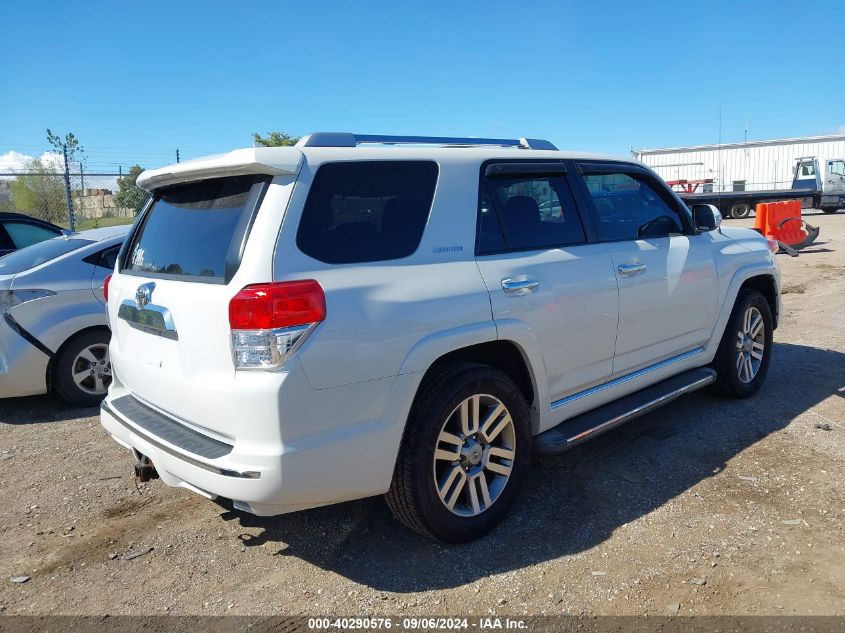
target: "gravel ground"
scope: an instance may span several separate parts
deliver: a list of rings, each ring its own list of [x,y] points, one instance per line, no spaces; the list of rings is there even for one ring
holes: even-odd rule
[[[135,487],[130,456],[100,428],[96,409],[74,410],[49,396],[0,401],[0,611],[6,614],[423,614],[845,614],[845,494],[845,327],[845,247],[845,212],[834,216],[810,215],[807,220],[822,227],[819,245],[795,258],[779,256],[785,279],[784,311],[766,386],[750,401],[728,401],[700,391],[559,457],[536,459],[520,503],[497,531],[476,543],[452,547],[427,541],[399,527],[379,497],[270,519],[248,516],[157,481]]]

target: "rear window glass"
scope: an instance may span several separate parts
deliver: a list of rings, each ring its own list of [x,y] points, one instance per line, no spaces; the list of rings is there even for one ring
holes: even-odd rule
[[[297,233],[297,246],[307,255],[323,262],[333,264],[367,262],[397,259],[411,255],[419,245],[432,203],[438,174],[438,164],[428,161],[363,161],[324,164],[319,168],[311,186]]]
[[[59,237],[37,243],[21,249],[0,258],[0,275],[16,274],[35,267],[93,243],[91,240]]]
[[[247,232],[266,177],[240,176],[206,180],[166,190],[158,194],[143,220],[129,248],[122,271],[155,277],[167,277],[216,283],[228,281],[240,262],[240,249]]]
[[[6,230],[17,248],[22,248],[53,238],[60,234],[60,230],[53,230],[32,223],[22,222],[9,222],[5,224]]]

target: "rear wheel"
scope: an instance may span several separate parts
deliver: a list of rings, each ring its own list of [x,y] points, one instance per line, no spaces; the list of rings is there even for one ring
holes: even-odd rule
[[[66,343],[55,359],[53,383],[56,393],[70,403],[82,406],[94,406],[100,403],[106,394],[111,383],[112,377],[108,346],[111,334],[106,330],[98,330],[86,331],[76,336]]]
[[[771,358],[773,343],[773,324],[770,307],[764,296],[756,291],[742,291],[735,304],[718,349],[713,365],[717,372],[717,379],[714,388],[723,395],[736,398],[748,398],[758,391],[765,379]]]
[[[522,393],[507,375],[492,367],[467,363],[450,363],[439,370],[423,384],[409,416],[391,487],[386,496],[387,503],[398,520],[408,527],[427,536],[454,543],[465,542],[478,538],[496,526],[510,509],[523,483],[530,460],[531,439],[528,407]]]
[[[827,208],[822,208],[823,213],[828,214],[833,214],[837,213],[838,209],[839,208],[833,207],[829,207]]]
[[[730,217],[741,219],[746,218],[750,215],[751,209],[750,204],[743,202],[733,204],[730,210]]]

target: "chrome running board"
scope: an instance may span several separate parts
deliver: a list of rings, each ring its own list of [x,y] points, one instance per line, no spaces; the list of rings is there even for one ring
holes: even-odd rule
[[[557,455],[580,443],[662,406],[685,394],[698,390],[714,382],[716,378],[716,372],[709,368],[700,368],[687,371],[629,395],[565,421],[558,425],[534,437],[533,446],[534,453],[546,455]]]

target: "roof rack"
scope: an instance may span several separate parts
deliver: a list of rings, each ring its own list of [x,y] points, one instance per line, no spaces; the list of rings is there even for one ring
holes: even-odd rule
[[[489,146],[512,147],[523,149],[540,150],[557,150],[558,148],[547,140],[523,138],[516,139],[458,137],[401,136],[342,133],[329,133],[321,132],[307,135],[296,144],[300,147],[355,147],[362,144],[402,145],[407,144],[419,145],[424,144],[448,146]]]

